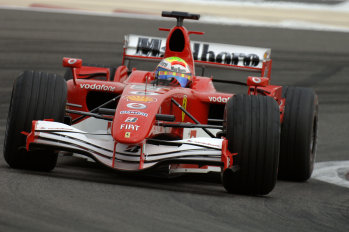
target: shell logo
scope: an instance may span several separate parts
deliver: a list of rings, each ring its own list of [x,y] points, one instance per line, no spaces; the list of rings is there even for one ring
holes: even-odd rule
[[[158,99],[152,97],[144,96],[126,96],[127,100],[133,101],[144,102],[154,102]]]
[[[266,60],[270,58],[270,56],[269,52],[265,52],[263,56],[263,59]]]

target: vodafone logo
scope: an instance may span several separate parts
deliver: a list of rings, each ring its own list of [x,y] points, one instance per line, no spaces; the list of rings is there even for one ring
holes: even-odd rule
[[[261,83],[262,80],[260,79],[262,78],[254,77],[253,76],[252,81],[257,84]]]
[[[68,62],[68,64],[72,64],[71,65],[76,63],[77,61],[77,59],[69,59]]]
[[[145,104],[137,103],[130,103],[126,105],[128,106],[126,107],[133,109],[145,109],[146,107],[146,105]]]
[[[80,88],[84,89],[99,90],[113,92],[115,89],[115,87],[106,85],[102,84],[104,85],[96,84],[80,84]]]
[[[208,97],[210,102],[219,102],[226,103],[229,99],[229,97],[224,97],[218,96],[220,97]]]

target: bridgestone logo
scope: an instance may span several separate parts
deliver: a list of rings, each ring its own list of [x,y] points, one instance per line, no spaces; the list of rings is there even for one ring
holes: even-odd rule
[[[226,103],[229,99],[229,97],[222,97],[218,96],[220,97],[208,97],[210,102],[219,102]]]
[[[138,115],[147,117],[149,115],[147,113],[136,111],[127,111],[123,110],[125,111],[120,111],[120,114],[125,114],[134,115]]]
[[[104,85],[95,84],[89,85],[91,84],[80,84],[81,89],[85,89],[98,90],[105,91],[114,92],[115,88],[116,87],[106,85],[102,84]]]

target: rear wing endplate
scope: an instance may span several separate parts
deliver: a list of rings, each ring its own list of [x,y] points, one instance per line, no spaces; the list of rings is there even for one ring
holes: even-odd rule
[[[271,50],[267,48],[263,48],[243,46],[214,43],[191,41],[191,49],[193,54],[195,66],[223,68],[256,72],[261,72],[261,77],[270,77],[271,63]],[[126,35],[125,38],[123,60],[123,65],[126,60],[139,60],[154,61],[158,62],[164,55],[166,47],[166,38],[142,36],[138,35]]]

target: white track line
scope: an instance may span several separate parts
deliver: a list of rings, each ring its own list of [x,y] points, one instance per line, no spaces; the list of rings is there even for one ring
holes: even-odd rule
[[[299,21],[291,20],[286,20],[279,22],[266,22],[253,20],[241,19],[234,19],[222,17],[214,16],[207,16],[203,15],[199,22],[195,21],[190,22],[197,23],[217,24],[224,25],[244,26],[267,27],[274,28],[293,29],[304,30],[319,31],[340,32],[349,33],[349,28],[345,27],[340,27],[328,25],[324,25],[319,23],[315,23]],[[10,6],[0,6],[0,9],[15,10],[32,11],[37,12],[60,13],[68,14],[85,15],[99,16],[108,17],[113,17],[128,18],[148,20],[171,20],[155,15],[148,14],[126,13],[104,12],[98,12],[82,10],[66,9],[45,8],[37,7]]]
[[[12,6],[1,6],[0,4],[0,9],[11,10],[33,11],[34,12],[55,13],[69,14],[84,15],[98,16],[109,17],[133,18],[139,19],[156,20],[161,20],[165,19],[166,21],[166,18],[162,18],[161,16],[151,15],[146,14],[126,13],[104,12],[99,12],[82,10],[68,9],[50,8],[38,7],[34,7]]]
[[[338,32],[342,32],[349,33],[349,28],[346,28],[326,25],[318,23],[314,23],[302,21],[290,20],[286,20],[279,22],[267,22],[250,20],[242,19],[234,19],[234,20],[227,18],[220,17],[216,17],[202,16],[200,19],[201,22],[209,24],[233,25],[238,26],[250,26],[261,27],[274,28],[287,29],[302,30],[319,31]]]
[[[315,163],[315,168],[312,175],[312,178],[315,179],[333,184],[349,188],[349,180],[346,178],[349,178],[349,161],[330,161],[328,162],[323,162]]]
[[[345,12],[349,12],[349,1],[345,1],[341,3],[335,4],[325,4],[296,2],[279,1],[271,2],[260,0],[249,0],[251,1],[245,0],[232,1],[206,0],[175,0],[178,3],[185,3],[202,4],[215,6],[219,5],[224,6],[233,6],[258,7],[268,9],[274,8],[276,9],[287,9],[304,10],[321,11],[325,10],[326,11]],[[152,0],[162,2],[166,1],[169,2],[173,2],[174,0]]]

